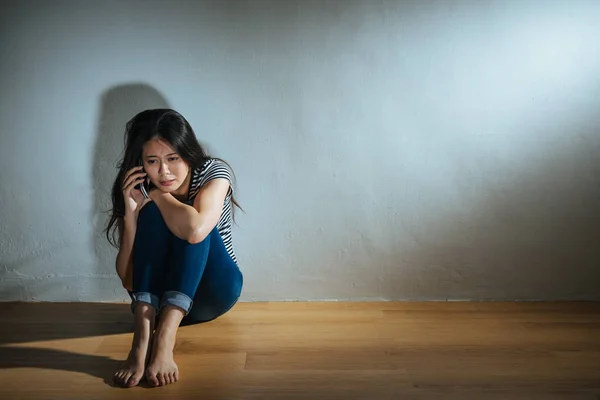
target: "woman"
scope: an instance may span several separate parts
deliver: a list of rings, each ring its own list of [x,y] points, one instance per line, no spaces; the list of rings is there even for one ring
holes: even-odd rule
[[[131,307],[135,321],[132,348],[124,365],[114,375],[115,383],[125,387],[136,386],[144,376],[152,387],[176,382],[180,376],[172,355],[178,326],[213,320],[228,311],[239,300],[244,277],[238,267],[231,236],[234,206],[238,206],[233,196],[233,172],[224,161],[209,156],[199,143],[192,128],[183,116],[171,109],[155,109],[141,112],[126,124],[124,156],[112,190],[112,214],[105,231],[109,242],[119,249],[116,261],[117,273],[132,299]]]

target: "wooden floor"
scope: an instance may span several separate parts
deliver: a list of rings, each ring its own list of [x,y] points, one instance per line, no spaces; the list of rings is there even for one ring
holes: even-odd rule
[[[132,322],[128,304],[94,304],[0,303],[0,399],[187,399],[484,399],[538,400],[543,399],[600,400],[600,303],[387,303],[240,303],[220,319],[205,324],[180,327],[175,354],[181,373],[179,383],[159,388],[139,387],[124,389],[111,386],[111,376],[127,354],[131,343]]]

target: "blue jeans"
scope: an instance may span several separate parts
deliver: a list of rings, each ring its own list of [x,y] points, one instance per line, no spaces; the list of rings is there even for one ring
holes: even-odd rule
[[[222,315],[234,306],[240,297],[243,283],[243,276],[237,265],[228,253],[216,226],[202,242],[193,244],[177,237],[170,231],[155,203],[150,201],[139,212],[133,251],[133,290],[129,292],[132,299],[131,307],[133,312],[138,301],[149,304],[159,312],[166,305],[177,306],[184,311],[182,325],[211,321]]]

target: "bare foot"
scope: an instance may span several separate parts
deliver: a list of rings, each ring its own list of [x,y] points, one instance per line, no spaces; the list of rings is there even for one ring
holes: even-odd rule
[[[138,385],[144,374],[145,367],[150,354],[150,349],[152,342],[151,337],[151,333],[153,329],[155,311],[145,304],[141,304],[136,308],[135,315],[136,321],[132,347],[127,359],[124,364],[114,375],[114,380],[117,385],[124,387],[130,387]]]
[[[153,339],[153,347],[151,360],[146,370],[146,377],[147,381],[150,386],[162,386],[177,382],[179,378],[179,373],[178,368],[174,360],[173,353],[176,337],[177,329],[181,321],[183,314],[180,309],[173,307],[167,306],[161,314],[160,321]]]
[[[123,387],[130,387],[138,385],[144,374],[148,351],[148,343],[145,344],[141,343],[138,345],[134,345],[131,350],[127,359],[122,367],[115,373],[114,377],[115,383]]]

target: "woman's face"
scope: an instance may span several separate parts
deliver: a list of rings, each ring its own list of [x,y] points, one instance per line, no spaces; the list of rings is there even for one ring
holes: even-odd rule
[[[157,187],[161,191],[170,193],[179,198],[185,199],[187,195],[189,184],[190,169],[186,162],[182,159],[168,143],[162,139],[158,138],[154,138],[147,142],[143,148],[143,166],[149,178]]]

